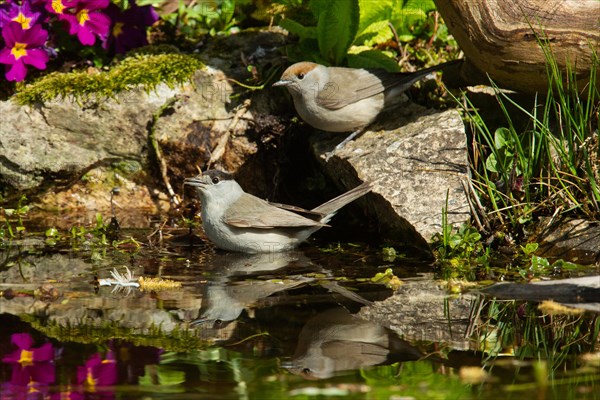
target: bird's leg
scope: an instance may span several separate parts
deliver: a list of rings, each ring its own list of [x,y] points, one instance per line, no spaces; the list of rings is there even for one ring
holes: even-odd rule
[[[337,145],[335,147],[332,151],[326,153],[325,156],[325,161],[327,161],[338,151],[344,148],[347,143],[354,139],[365,131],[365,128],[360,128],[349,135],[341,142]]]

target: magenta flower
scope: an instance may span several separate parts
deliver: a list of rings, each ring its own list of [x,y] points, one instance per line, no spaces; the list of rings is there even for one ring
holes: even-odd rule
[[[5,4],[3,9],[0,9],[0,28],[2,27],[11,21],[21,24],[22,29],[25,30],[29,29],[41,18],[41,13],[33,11],[32,5],[29,0],[23,0],[22,4],[18,5],[17,3],[11,2]]]
[[[6,47],[0,51],[0,63],[7,64],[5,78],[10,81],[20,81],[24,80],[27,74],[27,69],[26,64],[42,70],[46,68],[46,64],[49,58],[45,50],[42,49],[48,38],[48,32],[43,29],[40,25],[34,25],[30,29],[24,30],[19,23],[12,21],[2,28],[2,35],[4,39]]]
[[[33,343],[33,339],[29,333],[19,333],[11,335],[11,341],[18,349],[2,358],[2,362],[7,363],[19,363],[23,365],[31,365],[37,362],[45,362],[53,360],[54,354],[54,350],[51,343],[46,343],[39,347],[35,348],[32,347]]]
[[[85,364],[85,366],[79,366],[77,370],[77,381],[80,385],[85,383],[89,391],[95,391],[98,386],[107,386],[115,384],[117,380],[117,368],[116,361],[112,352],[109,351],[107,355],[106,359],[102,359],[99,353],[92,355]]]
[[[154,24],[159,19],[158,15],[152,6],[148,5],[140,7],[132,0],[130,8],[124,11],[114,4],[110,4],[106,11],[112,22],[111,28],[108,36],[103,43],[103,48],[108,49],[114,46],[116,53],[123,54],[132,49],[143,46],[148,44],[146,32],[146,28]]]
[[[45,7],[47,11],[53,14],[60,15],[58,16],[65,14],[69,6],[66,4],[68,0],[47,0],[45,3]]]
[[[69,34],[74,35],[76,34],[80,42],[85,45],[93,45],[96,39],[96,35],[103,39],[108,35],[110,25],[110,21],[109,17],[100,11],[109,5],[110,0],[52,0],[52,10],[60,9],[62,13],[58,18],[69,22]],[[73,14],[64,12],[64,5],[70,9],[73,8]],[[55,7],[55,2],[60,5]]]

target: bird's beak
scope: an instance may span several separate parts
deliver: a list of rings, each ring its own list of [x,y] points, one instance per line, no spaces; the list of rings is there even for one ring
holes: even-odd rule
[[[187,185],[195,187],[204,187],[206,184],[202,181],[200,177],[195,177],[191,178],[187,178],[184,180],[184,184]]]
[[[272,84],[272,86],[276,87],[279,86],[286,86],[292,83],[292,81],[290,80],[286,80],[282,79]]]

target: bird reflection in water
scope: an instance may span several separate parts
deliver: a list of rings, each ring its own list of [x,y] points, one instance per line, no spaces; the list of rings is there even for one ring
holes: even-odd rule
[[[293,373],[312,380],[329,378],[340,372],[354,370],[366,367],[402,361],[417,360],[425,357],[419,350],[400,338],[391,331],[378,324],[358,318],[342,307],[337,307],[318,314],[307,321],[300,333],[297,346],[293,357],[289,363],[284,363],[283,367]]]

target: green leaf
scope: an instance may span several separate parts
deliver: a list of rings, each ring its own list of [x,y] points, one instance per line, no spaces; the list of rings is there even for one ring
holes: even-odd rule
[[[432,0],[396,0],[390,20],[396,29],[401,41],[403,36],[410,37],[412,36],[410,27],[421,21],[426,19],[428,12],[435,10],[435,5]]]
[[[394,4],[394,0],[359,0],[360,19],[358,29],[359,34],[362,34],[371,24],[384,22],[386,26],[391,17]]]
[[[319,5],[319,11],[317,27],[317,37],[321,54],[326,59],[335,65],[340,65],[345,58],[348,50],[353,41],[358,29],[359,15],[359,11],[358,0],[331,0]]]
[[[385,42],[393,37],[393,34],[387,20],[381,20],[371,24],[363,30],[359,29],[359,33],[355,39],[354,42],[355,45],[363,45],[372,46],[381,43]]]
[[[510,130],[504,127],[503,127],[496,129],[496,130],[494,134],[495,144],[496,149],[501,149],[507,147],[512,143],[512,139],[511,135]]]
[[[523,247],[522,245],[521,248],[522,250],[525,255],[529,255],[533,253],[538,249],[539,245],[538,243],[532,242],[533,243],[528,243]]]
[[[329,3],[329,0],[310,0],[309,7],[315,18],[316,19],[318,20],[320,14],[327,8],[327,4]]]
[[[285,18],[280,21],[279,25],[290,33],[297,35],[302,39],[317,39],[317,32],[316,27],[306,27],[299,23],[289,18]]]
[[[347,58],[348,60],[348,65],[353,68],[377,68],[384,69],[391,72],[398,72],[399,68],[397,62],[393,58],[389,57],[379,50],[368,50],[357,54],[348,54]]]
[[[499,173],[498,162],[494,153],[493,153],[488,156],[488,157],[485,164],[488,171],[496,173]]]
[[[57,229],[53,227],[48,229],[45,232],[45,236],[48,237],[53,237],[58,236],[59,233]]]
[[[531,262],[531,269],[535,271],[536,270],[541,270],[549,268],[550,264],[547,258],[532,255]]]

